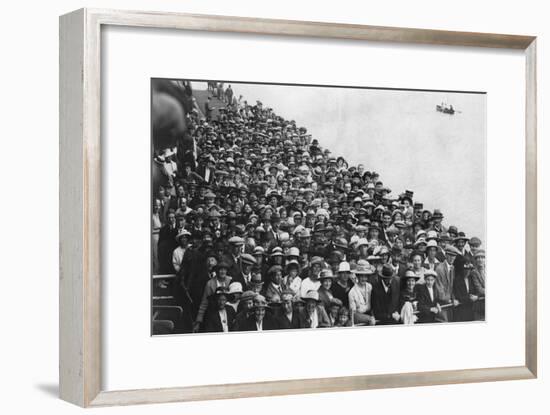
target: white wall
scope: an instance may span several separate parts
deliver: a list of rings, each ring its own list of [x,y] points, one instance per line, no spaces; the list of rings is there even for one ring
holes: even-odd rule
[[[85,6],[94,7],[174,11],[399,26],[538,35],[539,39],[539,174],[539,212],[543,210],[548,195],[542,187],[545,171],[543,160],[549,161],[547,146],[541,138],[546,136],[545,102],[550,86],[544,74],[550,70],[548,13],[544,8],[544,2],[463,1],[459,2],[426,1],[360,2],[315,2],[279,0],[275,2],[241,1],[187,1],[115,0],[90,2],[59,0],[54,2],[21,1],[4,2],[2,10],[2,52],[0,102],[2,118],[0,128],[2,140],[9,145],[0,152],[2,189],[6,198],[0,209],[3,222],[0,255],[3,296],[0,305],[3,322],[0,352],[0,375],[3,391],[0,401],[0,413],[77,413],[79,409],[57,399],[57,365],[58,167],[58,15]],[[535,381],[508,382],[271,398],[264,398],[215,402],[102,409],[103,413],[155,414],[196,413],[212,414],[227,413],[255,413],[268,414],[312,411],[325,414],[354,409],[371,412],[420,414],[429,412],[451,414],[474,413],[548,413],[550,382],[544,378],[549,364],[541,349],[540,378]],[[541,217],[539,254],[540,298],[549,297],[543,274],[544,235],[550,234]],[[540,304],[541,346],[547,333],[542,330],[549,313],[547,305]]]

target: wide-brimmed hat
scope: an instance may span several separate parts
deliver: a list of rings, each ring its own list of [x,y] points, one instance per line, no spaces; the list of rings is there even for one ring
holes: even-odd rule
[[[228,293],[230,295],[238,293],[243,293],[242,284],[239,282],[232,282],[231,284],[230,282]]]
[[[474,252],[474,258],[481,257],[485,257],[485,250],[483,249],[479,249]]]
[[[444,217],[442,213],[439,209],[434,209],[432,216],[432,218],[437,219],[442,219]]]
[[[243,302],[250,300],[254,300],[259,294],[253,291],[249,290],[247,290],[242,293],[240,301]]]
[[[357,266],[352,272],[356,275],[372,275],[376,273],[376,268],[369,264],[368,262],[364,261],[366,263],[360,263],[358,262]]]
[[[424,279],[427,279],[425,278],[430,277],[437,278],[437,274],[436,271],[432,270],[428,270],[424,271]]]
[[[261,295],[257,295],[254,299],[254,304],[251,310],[255,310],[260,308],[265,309],[265,308],[269,308],[269,306],[265,297]]]
[[[271,251],[270,255],[271,257],[278,256],[283,256],[283,251],[281,247],[274,247]]]
[[[299,248],[293,246],[291,247],[290,247],[286,255],[288,257],[293,256],[298,257],[300,256],[300,252]]]
[[[469,240],[468,236],[467,238],[464,232],[459,232],[456,238],[453,239],[453,242],[463,241],[468,242]]]
[[[456,256],[461,255],[461,252],[455,247],[451,245],[447,245],[445,248],[445,253],[450,255],[454,255]]]
[[[221,260],[220,263],[219,261],[215,267],[216,270],[220,270],[218,269],[223,268],[227,270],[228,270],[232,267],[231,266],[226,260]]]
[[[429,242],[429,240],[434,240],[438,241],[439,239],[437,231],[431,230],[429,231],[428,231],[426,235],[426,238]]]
[[[404,280],[411,279],[409,278],[414,278],[415,280],[419,280],[420,278],[413,270],[409,269],[405,272],[405,273],[403,277]]]
[[[295,267],[299,269],[300,267],[300,265],[298,261],[294,259],[293,260],[287,261],[285,265],[286,270],[287,270],[291,267]]]
[[[319,294],[318,291],[314,290],[309,290],[301,299],[307,302],[308,301],[314,301],[318,303],[322,302],[321,301],[319,298]]]
[[[256,265],[257,263],[256,257],[255,259],[251,254],[245,253],[241,255],[241,259],[242,263],[249,265]]]
[[[264,248],[260,246],[256,246],[253,251],[252,255],[258,256],[261,255],[263,256],[265,252]]]
[[[325,269],[323,269],[319,274],[319,280],[328,279],[334,280],[334,275],[331,269],[329,268]]]
[[[339,267],[337,272],[351,272],[351,270],[349,262],[345,261],[341,261],[343,262],[340,262]]]
[[[178,241],[179,242],[181,238],[186,237],[192,236],[191,235],[191,233],[185,229],[182,229],[177,235],[175,238],[177,242]]]
[[[225,296],[227,299],[227,297],[229,293],[226,287],[217,287],[214,292],[207,297],[210,299],[214,299],[221,296]]]
[[[394,270],[391,265],[387,264],[384,264],[380,273],[379,274],[380,277],[384,279],[389,279],[393,277],[394,275]]]
[[[234,237],[229,238],[228,242],[233,245],[236,246],[244,245],[244,239],[240,237],[236,236],[232,236]]]
[[[362,246],[368,246],[369,244],[368,240],[365,238],[359,238],[356,243],[356,248],[360,248]]]
[[[318,264],[322,266],[324,265],[324,259],[322,257],[318,256],[313,256],[310,262],[311,267],[312,265]]]
[[[438,246],[437,241],[434,239],[430,239],[427,241],[426,250],[427,250],[431,248],[436,248],[437,250]]]
[[[249,283],[252,285],[262,285],[264,284],[261,274],[257,273],[252,273],[252,275]]]

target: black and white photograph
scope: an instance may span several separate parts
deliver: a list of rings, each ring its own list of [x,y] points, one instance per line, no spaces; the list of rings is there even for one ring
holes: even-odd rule
[[[443,91],[397,88],[257,83],[235,81],[152,78],[151,83],[151,325],[152,335],[364,327],[485,322],[486,278],[486,95],[483,91]]]

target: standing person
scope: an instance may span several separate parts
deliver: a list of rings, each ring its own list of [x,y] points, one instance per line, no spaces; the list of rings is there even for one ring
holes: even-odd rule
[[[212,112],[215,108],[212,104],[210,95],[209,97],[208,95],[207,100],[204,105],[205,115],[207,122],[211,121],[212,116]]]
[[[372,313],[378,324],[382,325],[395,324],[399,321],[400,317],[398,310],[400,289],[400,279],[394,276],[393,268],[388,264],[384,264],[380,273],[378,282],[373,286],[372,295]]]
[[[228,105],[232,105],[233,101],[233,92],[230,83],[225,91],[225,94],[226,102]]]
[[[457,248],[451,245],[447,245],[445,252],[445,261],[441,263],[435,268],[436,278],[436,283],[435,285],[438,292],[438,297],[442,305],[451,304],[455,306],[458,305],[458,301],[454,297],[453,289],[454,285],[455,272],[453,264],[456,258],[460,253]],[[443,321],[453,321],[453,316],[452,309],[448,308],[441,311],[440,316]],[[423,276],[426,277],[426,271]]]
[[[331,289],[333,296],[341,301],[344,307],[349,307],[349,292],[354,285],[350,278],[351,274],[351,270],[350,265],[347,261],[344,261],[339,264],[338,272],[337,273],[338,277],[333,283]]]
[[[171,211],[167,213],[167,223],[159,231],[158,253],[160,273],[163,274],[169,274],[173,273],[172,260],[172,254],[177,245],[176,237],[178,234],[175,212]]]
[[[437,258],[438,248],[437,239],[430,239],[427,241],[426,252],[426,257],[422,264],[425,269],[435,270],[435,267],[441,262]]]
[[[368,282],[370,277],[376,273],[376,269],[368,263],[364,265],[360,263],[354,271],[357,278],[357,282],[351,289],[348,294],[349,300],[349,306],[353,324],[364,324],[373,325],[375,324],[375,320],[371,312],[371,301],[372,285]]]
[[[435,286],[437,275],[435,271],[427,270],[424,276],[425,278],[425,284],[417,286],[417,293],[419,317],[418,323],[433,323],[442,321],[441,311],[445,311],[441,309],[441,300],[439,296],[439,292]]]
[[[485,277],[486,279],[485,270],[485,250],[481,249],[477,249],[474,254],[474,259],[475,263],[474,268],[471,272],[471,278],[473,286],[473,290],[472,294],[477,298],[471,298],[474,302],[473,309],[473,318],[476,320],[485,320]]]
[[[235,315],[235,311],[231,306],[227,304],[227,289],[224,287],[218,287],[213,294],[209,296],[209,300],[213,303],[206,314],[204,321],[204,332],[228,332],[233,330],[233,324]]]
[[[463,266],[463,271],[457,274],[454,280],[453,293],[456,300],[460,303],[454,310],[454,321],[458,321],[462,322],[467,321],[473,321],[474,317],[473,310],[473,304],[478,298],[474,293],[474,286],[472,281],[471,272],[473,265],[467,259]]]

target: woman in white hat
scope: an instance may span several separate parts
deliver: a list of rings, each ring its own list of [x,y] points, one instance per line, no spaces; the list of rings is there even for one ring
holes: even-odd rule
[[[347,261],[344,261],[339,264],[339,266],[337,274],[338,278],[332,283],[331,291],[334,297],[339,299],[345,307],[349,307],[349,299],[348,295],[350,291],[354,284],[350,278],[351,274],[351,270],[350,265]]]
[[[302,279],[299,277],[300,267],[298,260],[292,259],[286,263],[285,267],[286,273],[285,277],[283,278],[284,284],[287,288],[293,292],[294,296],[300,295],[300,290],[302,282]]]
[[[368,263],[366,264],[358,264],[356,269],[353,271],[357,278],[357,282],[349,292],[348,296],[349,300],[349,305],[352,317],[353,324],[373,325],[375,324],[375,320],[371,313],[371,300],[372,286],[368,281],[370,277],[376,273],[376,269]]]

